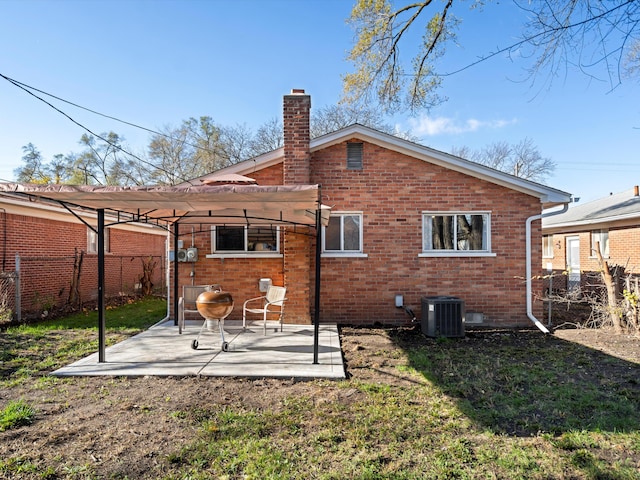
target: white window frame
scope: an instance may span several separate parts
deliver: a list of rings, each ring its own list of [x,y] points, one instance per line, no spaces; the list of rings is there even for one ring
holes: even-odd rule
[[[496,256],[491,249],[491,211],[422,211],[422,251],[418,257],[477,257]],[[431,218],[437,216],[457,216],[460,215],[481,215],[485,216],[485,228],[483,233],[485,249],[481,250],[460,250],[456,249],[450,250],[428,248],[432,240],[432,225]],[[454,228],[454,240],[457,232]]]
[[[96,231],[89,227],[87,227],[87,254],[98,254],[98,235]],[[110,229],[106,226],[103,231],[104,233],[104,253],[110,253],[109,245]]]
[[[608,259],[610,254],[609,239],[609,229],[598,229],[590,231],[590,258],[596,258],[597,256],[595,252],[596,246],[596,242],[600,241],[600,252],[603,258]]]
[[[554,258],[554,250],[553,235],[543,235],[542,240],[542,258]]]
[[[281,232],[279,226],[265,225],[239,225],[217,226],[211,226],[211,253],[205,256],[208,258],[259,258],[282,257],[281,248]],[[244,250],[216,250],[216,228],[244,228]],[[253,228],[276,228],[276,250],[248,250],[249,243],[248,238],[249,230]]]
[[[326,250],[326,227],[323,226],[322,245],[322,257],[367,257],[368,255],[364,253],[364,237],[363,233],[364,227],[363,223],[364,217],[362,211],[332,211],[330,215],[331,218],[340,217],[340,227],[341,235],[340,242],[341,246],[340,250]],[[344,250],[344,217],[353,216],[358,217],[359,227],[359,244],[360,248],[357,250]]]

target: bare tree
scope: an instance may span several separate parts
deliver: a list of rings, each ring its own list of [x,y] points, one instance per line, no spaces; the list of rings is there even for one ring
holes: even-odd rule
[[[209,116],[203,116],[197,119],[193,117],[183,121],[181,125],[176,128],[166,127],[152,137],[149,146],[149,157],[155,168],[152,178],[158,183],[172,185],[212,172],[250,157],[251,132],[246,126],[226,127],[219,126]]]
[[[480,150],[473,151],[467,147],[453,148],[452,154],[522,178],[542,183],[555,169],[556,164],[551,158],[543,156],[530,138],[526,138],[516,144],[511,145],[505,142],[497,142],[489,145]]]
[[[223,163],[219,168],[237,163],[251,157],[252,155],[253,133],[245,124],[239,124],[233,127],[222,127],[220,140]]]
[[[142,183],[142,179],[134,178],[133,174],[135,170],[132,166],[134,161],[131,155],[125,152],[123,146],[124,138],[113,131],[96,136],[83,134],[79,143],[86,148],[78,155],[68,155],[68,168],[72,171],[71,178],[80,181],[77,183],[104,185],[126,185]],[[138,157],[135,161],[142,161]]]
[[[529,19],[524,28],[522,44],[531,48],[533,62],[529,69],[529,73],[533,79],[543,72],[547,73],[548,81],[563,74],[570,68],[577,68],[586,75],[605,80],[614,88],[622,81],[622,73],[626,60],[628,72],[632,72],[638,67],[640,60],[636,54],[639,42],[638,29],[640,22],[640,3],[635,0],[613,0],[605,2],[594,0],[548,0],[531,2],[516,0],[517,4],[526,12]]]
[[[31,143],[29,143],[21,148],[24,154],[22,158],[24,165],[14,170],[14,174],[18,182],[25,183],[49,183],[49,176],[40,151]]]
[[[359,124],[415,142],[417,138],[407,131],[399,131],[393,126],[385,122],[383,113],[378,109],[346,104],[324,106],[313,110],[310,121],[310,138],[316,138],[355,124]],[[256,156],[260,154],[275,150],[283,146],[283,128],[280,120],[273,118],[258,129],[250,144],[250,156]]]
[[[595,253],[601,268],[601,273],[606,292],[606,309],[607,315],[616,333],[620,333],[622,331],[622,327],[620,311],[618,307],[616,283],[608,264],[603,258],[600,247],[600,242],[596,242]]]
[[[632,44],[626,57],[624,63],[624,71],[627,75],[631,77],[637,75],[640,70],[640,40],[637,40]]]
[[[48,165],[48,169],[50,177],[50,183],[57,184],[64,184],[69,182],[71,171],[70,173],[68,159],[61,154],[56,154],[53,158]]]
[[[187,143],[187,131],[183,128],[173,129],[167,126],[160,130],[161,135],[155,135],[151,138],[148,149],[148,155],[155,168],[151,175],[153,183],[172,185],[179,183],[187,179],[197,176],[194,163],[191,159],[191,150]]]
[[[417,1],[394,8],[391,0],[356,0],[349,20],[356,33],[355,42],[347,58],[354,64],[354,71],[343,76],[344,100],[349,103],[369,104],[374,101],[387,111],[428,109],[444,101],[437,93],[443,77],[436,69],[436,61],[454,39],[460,20],[452,15],[453,0],[438,2],[431,0]],[[532,61],[529,72],[533,80],[543,73],[550,79],[574,66],[590,76],[604,76],[614,88],[620,81],[622,68],[626,60],[626,72],[636,73],[640,64],[639,50],[640,4],[637,0],[613,0],[606,2],[598,0],[514,0],[527,14],[529,20],[523,27],[522,38],[506,46],[493,51],[465,66],[461,70],[502,53],[510,54],[524,49]],[[412,44],[410,30],[424,31],[421,41]],[[415,52],[411,62],[400,56],[401,50]],[[482,1],[473,1],[470,7],[475,8]]]
[[[347,104],[335,105],[325,106],[313,111],[311,118],[310,135],[314,138],[336,131],[354,124],[358,124],[372,128],[382,132],[394,135],[399,134],[393,126],[385,122],[384,116],[380,110],[364,106],[359,106]],[[404,138],[409,138],[410,134],[406,132],[399,135]]]
[[[276,116],[258,128],[256,134],[251,141],[249,147],[250,157],[261,155],[261,154],[276,150],[284,145],[282,123]]]
[[[283,145],[283,130],[281,121],[275,118],[261,126],[255,135],[246,125],[220,126],[207,116],[186,119],[177,127],[166,126],[160,129],[150,138],[146,155],[135,155],[122,147],[124,138],[113,132],[96,135],[84,134],[79,142],[85,149],[80,152],[72,152],[66,156],[58,155],[49,163],[44,162],[40,154],[32,143],[25,147],[24,167],[15,172],[22,181],[29,181],[100,185],[133,185],[150,184],[173,185],[187,181],[261,154],[278,149]],[[368,108],[359,108],[349,105],[322,107],[314,112],[311,119],[311,136],[316,137],[357,123],[410,140],[416,140],[407,132],[399,132],[384,122],[381,111]]]

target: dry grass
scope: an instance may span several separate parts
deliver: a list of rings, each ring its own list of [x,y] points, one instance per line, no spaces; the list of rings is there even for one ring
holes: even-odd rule
[[[93,378],[53,379],[44,373],[85,350],[79,347],[74,354],[58,353],[81,329],[48,330],[49,339],[40,345],[30,331],[3,333],[3,346],[29,359],[20,370],[3,368],[0,409],[20,398],[37,411],[32,423],[0,432],[0,477],[11,478],[288,479],[420,479],[425,478],[568,479],[640,479],[640,368],[636,359],[602,352],[603,348],[533,332],[500,331],[471,333],[464,339],[434,341],[410,329],[341,329],[342,346],[350,379],[343,381],[250,380],[235,378]]]

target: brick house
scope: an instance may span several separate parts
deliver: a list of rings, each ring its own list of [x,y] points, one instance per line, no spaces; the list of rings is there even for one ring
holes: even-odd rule
[[[18,271],[20,280],[20,303],[23,316],[40,315],[51,308],[64,306],[68,301],[75,267],[83,251],[77,291],[82,302],[95,301],[97,293],[97,238],[95,232],[82,222],[81,218],[90,225],[96,225],[96,212],[77,210],[75,216],[64,208],[48,203],[30,201],[10,195],[0,194],[0,259],[3,275],[8,278]],[[105,294],[112,297],[123,293],[131,294],[139,290],[142,273],[142,261],[152,256],[156,263],[152,280],[157,291],[161,291],[165,281],[166,270],[167,232],[149,225],[135,224],[112,226],[105,237]],[[3,289],[0,293],[15,311],[13,287],[3,284]]]
[[[419,318],[422,296],[457,296],[465,301],[467,311],[480,312],[483,325],[502,326],[530,325],[525,284],[528,257],[537,270],[541,263],[540,216],[543,209],[570,202],[569,194],[356,124],[312,140],[309,135],[310,97],[299,89],[284,97],[284,147],[191,181],[195,185],[214,182],[219,175],[240,174],[256,180],[259,185],[321,184],[322,203],[331,207],[330,224],[324,229],[321,259],[321,321],[367,325],[400,325],[411,321],[403,309],[395,308],[396,295],[402,295],[403,305],[411,307]],[[271,277],[273,284],[287,286],[286,322],[309,322],[314,303],[315,236],[292,234],[293,227],[272,228],[253,222],[243,227],[212,226],[187,238],[199,252],[198,261],[180,270],[179,283],[220,283],[240,301],[259,295],[259,279]],[[541,303],[532,306],[533,314],[542,314]],[[527,228],[533,241],[527,254]],[[238,318],[242,309],[235,309],[229,319]],[[541,290],[541,283],[533,281],[533,291]]]
[[[640,270],[640,188],[636,186],[631,189],[570,208],[564,213],[543,219],[542,226],[543,237],[542,244],[543,251],[542,260],[543,269],[559,272],[567,271],[566,281],[554,281],[554,288],[572,288],[578,286],[586,286],[594,283],[601,284],[599,272],[600,266],[596,254],[598,241],[603,258],[611,265],[624,266],[627,272],[638,274]]]

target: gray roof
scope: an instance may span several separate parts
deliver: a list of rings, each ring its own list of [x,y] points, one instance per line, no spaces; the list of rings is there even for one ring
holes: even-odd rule
[[[580,204],[570,208],[565,213],[548,217],[542,219],[542,225],[543,229],[552,228],[557,229],[560,227],[572,227],[586,225],[592,225],[619,222],[627,223],[634,220],[640,223],[640,195],[637,194],[637,186],[624,192],[618,193],[580,205]]]

